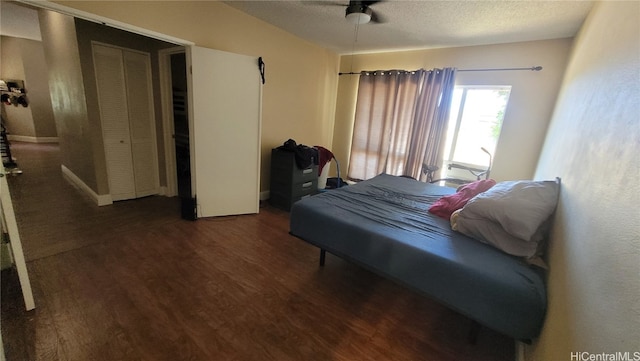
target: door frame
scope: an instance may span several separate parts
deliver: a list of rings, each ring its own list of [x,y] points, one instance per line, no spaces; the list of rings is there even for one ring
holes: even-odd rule
[[[34,7],[53,11],[78,18],[98,23],[118,29],[144,36],[175,44],[178,47],[184,47],[187,63],[187,73],[189,79],[189,65],[191,62],[191,47],[195,46],[195,42],[179,38],[150,30],[70,7],[52,2],[47,0],[15,0]],[[172,93],[162,90],[161,105],[163,112],[163,144],[165,147],[165,164],[167,172],[172,172],[170,176],[165,177],[167,185],[166,188],[160,186],[160,192],[168,196],[177,195],[177,174],[173,173],[175,166],[175,149],[167,144],[173,145],[173,141],[172,137],[173,129],[168,125],[173,123],[172,114],[167,119],[165,110],[172,102],[166,100],[164,96],[168,96]],[[166,71],[160,71],[161,82],[160,86],[167,86],[166,79],[162,80],[162,78],[167,75]],[[191,104],[193,95],[191,92],[188,96],[188,104]],[[192,190],[195,189],[195,177],[192,177]],[[163,66],[161,60],[159,66]],[[191,118],[188,122],[192,123]],[[193,116],[191,111],[190,117]],[[190,146],[193,147],[192,141]]]
[[[165,158],[166,187],[163,194],[170,197],[178,195],[177,182],[175,142],[174,135],[174,124],[172,92],[172,82],[171,55],[178,54],[186,54],[186,47],[180,46],[160,50],[158,54],[159,68],[159,81],[161,96],[163,139]]]
[[[195,44],[194,42],[129,24],[63,5],[46,0],[16,0],[16,1],[36,8],[40,8],[60,13],[85,20],[101,24],[132,33],[159,40],[170,43],[176,44],[176,48],[182,47],[186,52],[186,48]],[[171,169],[175,169],[175,150],[172,146],[167,149],[167,141],[172,145],[173,121],[173,116],[171,113],[171,127],[165,127],[168,121],[165,117],[165,111],[167,104],[171,104],[170,98],[168,101],[163,97],[169,96],[170,92],[166,93],[162,86],[167,86],[163,78],[167,72],[160,71],[160,84],[162,92],[161,104],[163,111],[163,144],[165,147],[165,165],[167,172]],[[171,196],[177,195],[177,174],[171,176],[167,173],[166,180],[167,184],[166,188],[160,186],[160,194]],[[162,67],[162,61],[160,61],[160,67]],[[175,48],[168,48],[169,51]]]
[[[150,30],[101,16],[74,8],[52,2],[48,0],[16,0],[16,1],[36,8],[40,8],[71,16],[111,27],[129,32],[182,46],[196,45],[194,42]]]

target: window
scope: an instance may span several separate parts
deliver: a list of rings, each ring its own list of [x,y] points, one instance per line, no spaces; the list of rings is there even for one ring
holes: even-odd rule
[[[475,180],[475,176],[470,172],[455,165],[480,169],[487,169],[495,151],[511,89],[511,86],[456,86],[452,100],[443,160],[444,168],[442,178],[457,178]]]

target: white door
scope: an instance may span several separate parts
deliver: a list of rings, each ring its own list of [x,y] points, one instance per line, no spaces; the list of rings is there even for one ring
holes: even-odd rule
[[[192,175],[192,188],[196,197],[198,217],[203,217],[258,213],[259,207],[260,161],[261,85],[258,58],[193,46],[187,52],[191,70],[189,79],[191,110],[190,127]]]
[[[34,309],[35,305],[32,290],[22,246],[12,201],[11,195],[6,178],[6,172],[3,165],[0,163],[0,221],[2,224],[0,228],[9,235],[9,243],[19,278],[26,310],[28,311]]]
[[[94,44],[93,49],[94,63],[105,153],[110,193],[113,201],[135,198],[135,182],[134,178],[129,129],[129,122],[125,80],[124,64],[121,49]]]
[[[132,156],[136,197],[142,197],[158,193],[159,181],[156,145],[155,118],[154,120],[151,67],[149,54],[127,51],[123,51],[126,85],[126,89],[129,120],[131,150]]]
[[[158,193],[159,186],[151,76],[149,54],[98,44],[93,44],[94,63],[105,153],[110,194],[114,201],[140,197]]]

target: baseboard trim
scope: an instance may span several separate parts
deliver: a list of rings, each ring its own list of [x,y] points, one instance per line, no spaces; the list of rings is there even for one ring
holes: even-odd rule
[[[262,193],[261,191],[259,197],[260,201],[264,201],[269,199],[270,197],[270,191],[263,191]]]
[[[13,135],[8,134],[6,138],[10,141],[16,141],[34,143],[59,143],[59,138],[57,137],[35,137],[31,136]]]
[[[113,202],[110,194],[103,195],[99,195],[94,191],[87,185],[83,181],[64,165],[61,166],[62,173],[65,179],[78,188],[86,194],[93,200],[95,201],[98,206],[103,206],[113,204]]]

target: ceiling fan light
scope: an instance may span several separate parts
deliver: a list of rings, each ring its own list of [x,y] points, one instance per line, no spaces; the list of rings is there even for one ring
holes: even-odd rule
[[[351,13],[346,15],[346,18],[349,23],[356,24],[365,24],[371,21],[371,16],[367,14],[363,13]]]
[[[345,17],[349,23],[356,24],[365,24],[371,21],[372,14],[372,10],[368,7],[357,7],[355,8],[351,6],[346,9],[346,13]]]

